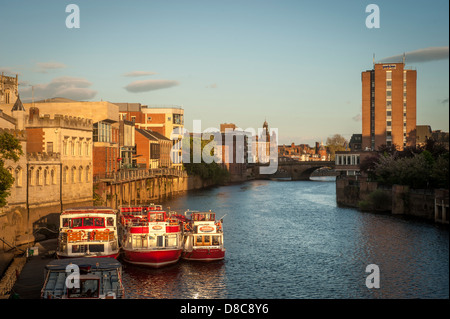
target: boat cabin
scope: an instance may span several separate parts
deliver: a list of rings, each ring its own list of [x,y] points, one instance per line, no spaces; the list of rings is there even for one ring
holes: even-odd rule
[[[210,211],[211,212],[196,212],[191,214],[191,220],[195,222],[196,221],[215,221],[215,213]]]

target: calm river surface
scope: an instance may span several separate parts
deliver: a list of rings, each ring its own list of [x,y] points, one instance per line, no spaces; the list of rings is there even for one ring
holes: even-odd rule
[[[225,261],[207,264],[183,261],[167,268],[151,269],[124,264],[124,282],[127,298],[236,298],[298,299],[383,298],[449,298],[449,231],[429,223],[380,214],[364,213],[354,209],[340,208],[336,203],[334,179],[319,177],[317,181],[253,181],[238,185],[220,187],[191,192],[161,204],[182,213],[186,210],[214,210],[218,219],[224,215],[224,238],[226,249]],[[369,263],[378,265],[380,272],[380,289],[366,287],[366,267]]]

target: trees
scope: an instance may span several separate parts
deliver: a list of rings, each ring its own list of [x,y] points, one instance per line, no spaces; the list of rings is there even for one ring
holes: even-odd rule
[[[330,158],[333,162],[335,158],[335,152],[338,151],[345,151],[348,144],[348,142],[343,136],[339,134],[336,134],[331,137],[328,137],[326,141],[326,145],[330,154],[331,158]]]
[[[395,184],[406,185],[416,189],[427,188],[449,188],[449,152],[443,146],[430,139],[423,147],[414,147],[406,148],[401,151],[391,147],[380,147],[375,155],[368,157],[361,162],[361,170],[368,174],[370,178],[382,184],[390,186]]]
[[[5,167],[5,161],[10,160],[17,162],[23,154],[22,148],[19,140],[17,139],[11,134],[5,131],[1,130],[0,133],[0,207],[4,207],[7,203],[6,199],[10,194],[9,190],[14,183],[14,179],[10,172]]]
[[[229,172],[224,168],[214,161],[210,163],[206,163],[204,160],[204,156],[201,157],[201,162],[196,164],[193,158],[193,151],[194,147],[200,147],[201,151],[203,152],[206,146],[212,143],[212,138],[209,140],[201,140],[203,139],[189,137],[183,139],[183,151],[189,150],[189,156],[190,158],[189,163],[184,162],[183,164],[186,170],[189,175],[197,175],[206,180],[212,180],[216,184],[222,184],[226,182],[229,178]],[[209,154],[214,158],[214,148],[211,148]]]

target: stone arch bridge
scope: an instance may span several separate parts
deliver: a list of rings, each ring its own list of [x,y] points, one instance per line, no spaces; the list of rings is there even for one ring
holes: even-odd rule
[[[277,171],[273,174],[265,174],[267,175],[260,174],[258,169],[258,178],[291,178],[291,180],[309,180],[312,173],[317,170],[323,168],[335,169],[335,161],[278,161],[278,167]]]

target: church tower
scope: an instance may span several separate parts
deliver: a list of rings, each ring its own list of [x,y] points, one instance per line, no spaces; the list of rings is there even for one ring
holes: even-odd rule
[[[12,117],[16,119],[17,123],[16,124],[16,129],[20,130],[24,130],[25,125],[24,120],[25,122],[25,109],[20,99],[20,96],[18,95],[11,112]]]

